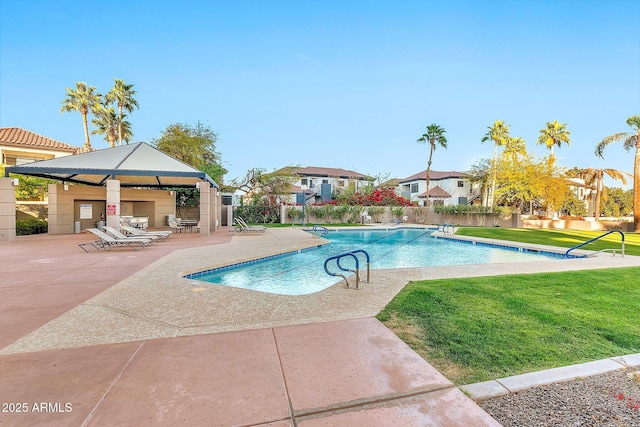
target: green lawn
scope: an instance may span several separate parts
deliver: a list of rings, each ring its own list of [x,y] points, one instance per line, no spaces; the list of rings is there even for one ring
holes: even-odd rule
[[[627,354],[640,352],[640,268],[613,269],[577,271],[562,273],[529,274],[413,282],[408,284],[377,317],[449,379],[459,385]],[[487,228],[461,228],[458,234],[568,247],[602,234],[597,232]],[[640,255],[640,235],[625,233],[627,254]],[[604,247],[619,247],[620,235],[616,233],[603,246],[589,245],[586,249],[598,250]]]
[[[377,317],[449,379],[458,385],[472,383],[544,369],[640,352],[640,267],[591,271],[487,277],[414,282],[407,285]]]
[[[573,230],[526,229],[514,229],[490,227],[462,227],[456,231],[456,234],[461,235],[540,244],[569,248],[593,238],[604,234],[604,232]],[[616,249],[620,249],[621,245],[621,237],[619,233],[612,233],[605,237],[589,244],[581,248],[587,250],[601,250],[607,248]],[[624,233],[625,239],[625,253],[631,255],[640,255],[640,233]]]

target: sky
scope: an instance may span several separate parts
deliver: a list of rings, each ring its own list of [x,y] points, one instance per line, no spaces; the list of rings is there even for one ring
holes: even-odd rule
[[[606,148],[604,161],[594,156],[595,145],[612,133],[632,131],[625,119],[640,112],[640,0],[523,1],[455,0],[448,1],[370,0],[278,0],[180,1],[146,0],[98,2],[50,0],[0,0],[0,127],[18,127],[79,147],[85,141],[80,113],[59,113],[66,88],[74,88],[77,81],[85,82],[104,94],[111,89],[115,77],[133,85],[140,108],[129,115],[135,141],[153,142],[171,123],[203,124],[218,133],[217,149],[228,172],[225,183],[256,167],[271,171],[289,165],[343,168],[379,177],[404,178],[426,169],[428,146],[416,143],[430,123],[445,128],[448,148],[437,147],[431,169],[442,171],[467,171],[477,160],[493,157],[493,144],[480,142],[496,119],[507,121],[512,135],[525,138],[528,151],[544,157],[549,151],[535,142],[548,121],[566,122],[572,143],[554,151],[560,167],[614,168],[633,173],[633,153],[627,153],[619,142]],[[94,148],[109,147],[101,135],[91,136]]]

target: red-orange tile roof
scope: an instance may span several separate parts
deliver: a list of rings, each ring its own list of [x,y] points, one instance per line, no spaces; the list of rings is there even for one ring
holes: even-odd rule
[[[12,127],[14,128],[0,128],[0,145],[9,145],[22,147],[39,148],[60,151],[71,152],[75,153],[79,148],[64,143],[20,128]]]
[[[436,187],[431,188],[428,193],[430,198],[450,198],[451,196],[449,193],[444,190],[439,186],[434,186]],[[425,198],[426,196],[426,191],[418,196],[420,198]]]
[[[438,180],[452,178],[467,178],[468,174],[462,172],[452,171],[438,171],[430,170],[429,176],[430,180]],[[426,180],[426,170],[417,173],[411,176],[406,178],[399,181],[399,183],[404,183],[412,181],[421,180]]]

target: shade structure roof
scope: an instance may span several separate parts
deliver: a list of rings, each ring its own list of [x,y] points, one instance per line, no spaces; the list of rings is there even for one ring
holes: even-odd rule
[[[219,188],[218,184],[204,172],[194,168],[160,151],[145,142],[110,148],[5,168],[5,176],[14,173],[95,186],[104,186],[109,179],[120,180],[120,187],[147,187],[154,188],[193,187],[200,182],[206,182],[211,186]]]

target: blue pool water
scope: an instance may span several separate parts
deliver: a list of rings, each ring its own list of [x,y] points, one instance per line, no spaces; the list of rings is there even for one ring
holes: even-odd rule
[[[319,247],[253,262],[230,268],[225,267],[211,271],[192,274],[185,277],[202,281],[276,294],[299,295],[314,293],[324,289],[338,282],[341,278],[327,275],[324,269],[324,262],[327,257],[362,248],[371,256],[371,270],[380,269],[513,262],[558,258],[553,254],[544,254],[520,251],[511,249],[472,244],[431,237],[432,230],[420,229],[392,229],[390,230],[356,230],[332,231],[324,237],[332,242]],[[340,263],[344,266],[353,268],[355,261],[346,258]],[[366,268],[364,257],[360,257],[360,269]],[[366,275],[361,274],[361,280]]]

